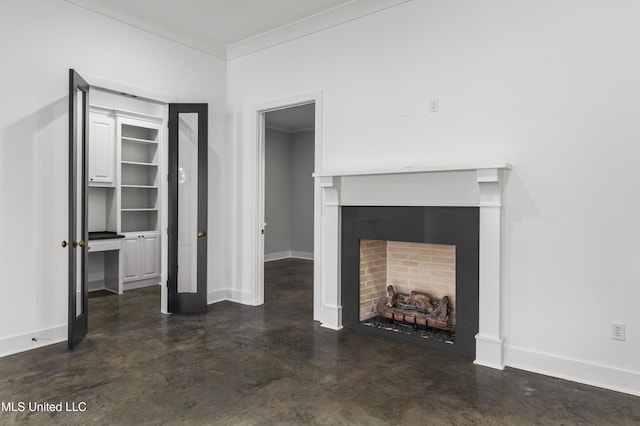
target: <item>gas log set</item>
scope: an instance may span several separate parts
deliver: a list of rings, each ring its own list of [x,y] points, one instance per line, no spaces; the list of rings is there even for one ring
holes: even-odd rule
[[[393,286],[390,284],[387,288],[387,299],[386,303],[378,303],[376,306],[376,312],[378,316],[391,320],[411,325],[435,328],[453,333],[456,327],[449,322],[449,296],[444,296],[440,300],[426,293],[414,291],[409,294],[396,293]]]

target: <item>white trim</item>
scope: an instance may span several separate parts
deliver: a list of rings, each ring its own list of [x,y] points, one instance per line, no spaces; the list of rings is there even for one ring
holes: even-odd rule
[[[226,48],[215,42],[206,42],[201,40],[174,34],[172,35],[166,35],[148,26],[143,20],[137,19],[131,16],[127,16],[108,8],[101,7],[99,2],[92,2],[90,5],[85,2],[79,2],[75,0],[63,0],[73,5],[97,14],[120,23],[163,39],[201,53],[215,57],[221,60],[226,60]]]
[[[6,356],[42,347],[57,343],[66,342],[68,337],[67,325],[65,324],[18,335],[0,339],[0,357]]]
[[[640,396],[640,372],[622,369],[595,363],[587,362],[577,359],[562,357],[551,354],[529,350],[517,347],[506,346],[506,365],[510,367],[558,378],[588,385],[595,386],[619,392]]]
[[[264,255],[264,263],[279,260],[286,259],[291,257],[291,251],[283,251],[281,252],[276,252],[267,254],[266,252]]]
[[[343,24],[409,1],[410,0],[363,0],[348,2],[291,23],[260,34],[238,42],[227,45],[226,52],[227,60],[231,60],[299,38]]]
[[[91,88],[115,93],[122,96],[131,96],[149,102],[162,104],[166,104],[178,102],[178,98],[173,96],[127,85],[123,83],[108,80],[92,75],[81,74],[89,84]]]
[[[313,252],[291,251],[283,251],[281,252],[277,252],[266,254],[264,256],[264,262],[268,262],[272,261],[292,258],[296,259],[309,260],[314,260]]]
[[[496,170],[505,169],[509,170],[513,168],[512,164],[505,162],[496,162],[494,163],[472,164],[435,164],[415,166],[405,166],[387,169],[355,170],[332,171],[320,173],[314,173],[313,177],[329,177],[352,176],[365,176],[376,175],[399,174],[421,173],[440,172],[482,170]],[[476,182],[495,182],[495,177],[482,175]]]
[[[251,305],[255,306],[253,302],[253,295],[248,292],[240,291],[228,288],[220,289],[207,292],[207,305],[212,304],[224,301],[228,301],[241,304],[247,305]]]
[[[157,285],[162,285],[158,282],[159,278],[150,278],[146,279],[133,281],[123,283],[123,290],[126,291],[130,290],[143,288],[150,287]]]
[[[292,251],[291,252],[291,258],[306,260],[314,260],[314,255],[312,252]]]
[[[207,304],[212,304],[228,300],[230,299],[230,290],[228,289],[218,289],[220,290],[209,291],[207,294]]]

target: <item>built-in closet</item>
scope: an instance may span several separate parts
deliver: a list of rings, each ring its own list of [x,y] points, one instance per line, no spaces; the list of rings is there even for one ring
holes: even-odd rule
[[[161,267],[160,224],[161,220],[160,205],[162,190],[161,161],[164,144],[165,115],[164,106],[97,90],[92,93],[89,118],[88,182],[88,213],[89,241],[88,245],[89,291],[104,290],[120,294],[125,290],[159,284]]]

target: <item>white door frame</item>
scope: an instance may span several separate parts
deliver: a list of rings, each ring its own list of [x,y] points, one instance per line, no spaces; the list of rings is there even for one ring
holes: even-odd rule
[[[256,204],[257,209],[255,213],[257,231],[255,241],[256,256],[255,275],[256,279],[254,291],[255,305],[260,305],[264,303],[264,238],[265,216],[265,113],[269,112],[308,104],[315,103],[314,158],[314,173],[322,172],[322,128],[322,113],[323,109],[322,98],[323,92],[319,90],[267,101],[253,106],[253,113],[255,120],[257,160],[256,169],[256,184],[258,200]],[[319,294],[320,272],[320,201],[321,191],[314,180],[314,320],[318,311],[321,298]]]

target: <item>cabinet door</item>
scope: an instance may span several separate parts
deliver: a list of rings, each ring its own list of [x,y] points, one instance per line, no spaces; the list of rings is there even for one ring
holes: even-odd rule
[[[114,186],[115,147],[115,121],[111,118],[105,115],[91,112],[90,117],[89,165],[88,163],[89,175],[89,185],[96,186]]]
[[[150,278],[159,276],[159,247],[159,236],[156,234],[146,234],[141,239],[141,278]]]
[[[141,278],[140,273],[140,246],[139,242],[140,238],[136,235],[131,237],[125,237],[123,244],[124,255],[123,276],[123,282],[133,281]]]

